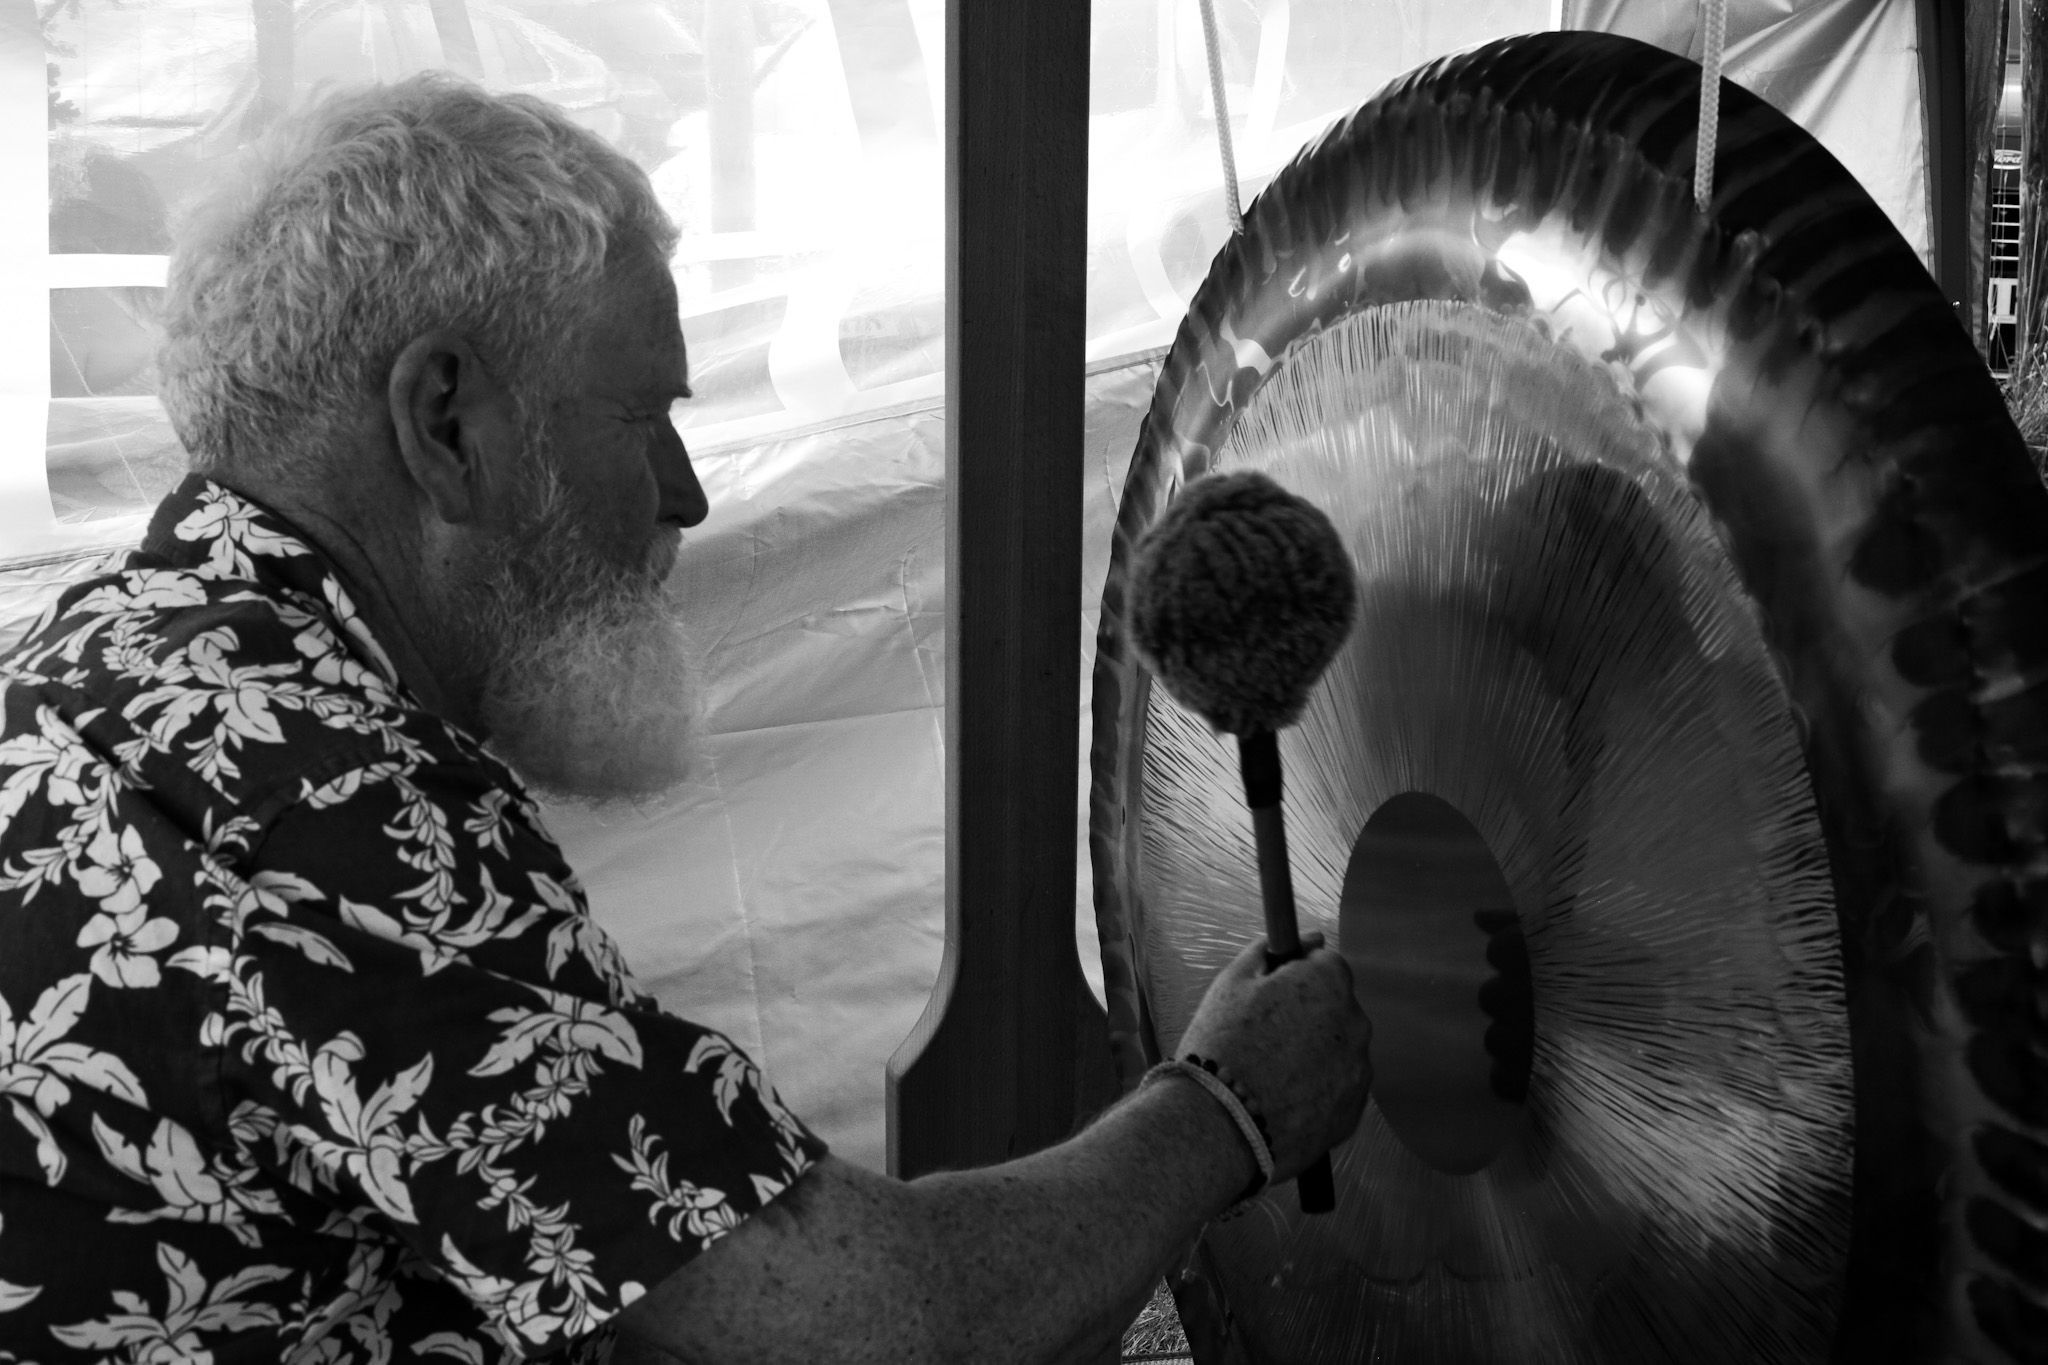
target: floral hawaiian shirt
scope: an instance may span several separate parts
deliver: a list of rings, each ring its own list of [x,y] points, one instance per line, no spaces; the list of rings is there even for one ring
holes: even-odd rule
[[[788,1187],[825,1152],[726,1037],[661,1012],[632,982],[519,782],[472,737],[432,716],[409,695],[328,563],[270,512],[196,476],[163,502],[142,547],[117,571],[70,588],[0,668],[0,1362],[499,1361],[548,1355],[603,1356],[609,1318]]]

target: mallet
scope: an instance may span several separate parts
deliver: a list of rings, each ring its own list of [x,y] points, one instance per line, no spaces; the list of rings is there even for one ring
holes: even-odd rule
[[[1139,653],[1169,693],[1219,731],[1238,736],[1241,769],[1255,834],[1270,968],[1303,955],[1296,919],[1281,809],[1282,781],[1275,731],[1297,720],[1313,686],[1348,635],[1357,606],[1357,588],[1347,552],[1327,515],[1260,473],[1209,475],[1188,484],[1152,527],[1137,550],[1130,586],[1133,639]],[[1335,1204],[1327,1153],[1298,1176],[1297,1191],[1303,1213],[1327,1213]]]

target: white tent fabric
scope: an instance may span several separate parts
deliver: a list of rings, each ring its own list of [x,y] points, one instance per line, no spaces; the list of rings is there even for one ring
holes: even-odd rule
[[[267,98],[303,99],[325,79],[388,78],[439,65],[558,100],[644,163],[686,234],[675,265],[700,401],[680,414],[715,510],[688,541],[678,573],[706,659],[709,758],[697,781],[647,810],[550,810],[549,820],[636,970],[670,1007],[727,1030],[760,1058],[782,1093],[846,1157],[882,1164],[884,1063],[917,1018],[938,969],[943,919],[943,203],[940,88],[943,0],[466,0],[304,0],[285,44],[256,35],[267,0],[83,0],[40,13],[32,0],[0,0],[0,185],[0,401],[0,646],[57,590],[131,542],[183,460],[151,391],[148,318],[163,277],[169,218],[192,189],[226,170]],[[1114,504],[1163,346],[1227,229],[1194,0],[1095,0],[1087,409],[1086,560],[1079,614],[1086,688]],[[1326,122],[1419,61],[1493,37],[1557,24],[1555,0],[1221,0],[1229,107],[1247,197]],[[1925,251],[1927,213],[1910,0],[1733,0],[1730,71],[1821,133]],[[1562,7],[1568,26],[1612,28],[1685,51],[1692,0],[1587,0]],[[1084,847],[1075,923],[1088,971],[1096,961]],[[469,39],[441,22],[464,11]],[[752,157],[733,171],[734,138]]]
[[[1854,174],[1926,261],[1931,239],[1924,103],[1916,0],[1730,0],[1723,74],[1764,98],[1804,126]],[[1615,32],[1703,61],[1703,25],[1699,0],[1564,0],[1563,27]]]

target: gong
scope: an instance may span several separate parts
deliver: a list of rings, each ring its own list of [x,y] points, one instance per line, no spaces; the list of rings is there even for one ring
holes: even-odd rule
[[[1347,956],[1374,1029],[1375,1095],[1355,1136],[1334,1153],[1337,1212],[1304,1218],[1283,1189],[1208,1230],[1174,1289],[1199,1361],[2022,1361],[2048,1352],[2048,917],[2040,880],[2048,724],[2048,500],[1990,376],[1916,257],[1853,179],[1794,123],[1725,82],[1711,207],[1691,203],[1699,67],[1627,38],[1568,32],[1500,41],[1406,76],[1304,149],[1256,200],[1196,295],[1162,371],[1121,500],[1097,648],[1090,836],[1114,1048],[1127,1085],[1173,1048],[1212,972],[1260,930],[1256,870],[1229,747],[1152,685],[1127,640],[1125,588],[1134,544],[1185,482],[1211,470],[1257,468],[1329,512],[1360,576],[1360,623],[1282,746],[1300,912]]]

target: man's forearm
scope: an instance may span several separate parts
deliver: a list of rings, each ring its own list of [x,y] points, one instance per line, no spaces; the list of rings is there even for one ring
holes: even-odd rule
[[[925,1178],[910,1187],[931,1209],[934,1248],[968,1244],[973,1259],[956,1268],[964,1300],[974,1305],[967,1321],[973,1360],[1058,1360],[1081,1343],[1111,1340],[1125,1327],[1168,1263],[1188,1245],[1205,1221],[1227,1206],[1255,1177],[1257,1166],[1220,1106],[1189,1082],[1171,1081],[1147,1087],[1069,1143],[1004,1166]],[[1008,1234],[991,1240],[989,1228],[1006,1229]]]
[[[1061,1146],[1002,1166],[931,1176],[906,1184],[838,1162],[828,1162],[778,1201],[662,1285],[620,1319],[627,1334],[643,1334],[681,1359],[708,1365],[751,1361],[1044,1362],[1114,1338],[1168,1262],[1253,1179],[1255,1163],[1220,1106],[1193,1084],[1172,1080],[1148,1087]]]

